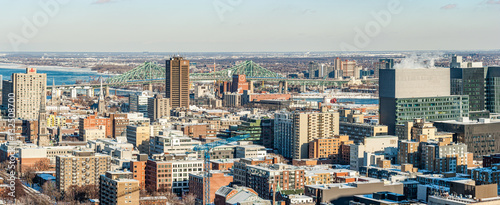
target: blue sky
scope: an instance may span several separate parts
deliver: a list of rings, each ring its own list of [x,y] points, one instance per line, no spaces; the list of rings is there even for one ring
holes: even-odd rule
[[[232,51],[236,52],[261,51],[340,51],[343,45],[350,45],[358,50],[375,51],[398,50],[469,50],[500,49],[500,0],[370,0],[197,0],[59,0],[57,11],[52,14],[47,13],[42,7],[40,2],[57,2],[57,0],[0,0],[0,51],[105,51],[126,52],[130,51],[171,52],[189,52]],[[362,45],[355,42],[359,30],[365,33],[366,25],[378,25],[380,29],[373,32]],[[371,14],[389,12],[391,19],[385,26]],[[35,21],[34,16],[39,17],[35,32],[23,34],[23,29]],[[394,1],[399,3],[398,12],[390,13],[388,4]]]

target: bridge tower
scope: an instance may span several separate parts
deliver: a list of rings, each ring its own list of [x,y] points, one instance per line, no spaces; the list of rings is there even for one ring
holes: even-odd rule
[[[288,82],[286,81],[279,81],[279,91],[280,93],[284,93],[284,94],[288,93]]]

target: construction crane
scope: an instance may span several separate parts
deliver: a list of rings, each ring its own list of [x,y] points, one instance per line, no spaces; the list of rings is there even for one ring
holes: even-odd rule
[[[204,198],[203,205],[209,205],[210,203],[210,168],[211,170],[210,161],[210,152],[211,152],[213,148],[220,146],[225,145],[229,143],[238,141],[243,140],[250,137],[249,133],[248,134],[240,135],[233,137],[201,145],[198,145],[193,148],[193,151],[200,153],[198,154],[203,154],[204,162],[203,186],[203,193],[205,197]]]

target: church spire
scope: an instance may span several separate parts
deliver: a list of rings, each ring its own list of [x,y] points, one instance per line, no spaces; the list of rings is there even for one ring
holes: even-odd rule
[[[99,100],[104,100],[103,92],[102,79],[101,77],[100,80],[100,89]]]
[[[38,119],[38,137],[37,142],[38,146],[42,146],[41,147],[50,145],[50,139],[47,130],[46,126],[47,122],[47,116],[46,112],[45,97],[46,99],[45,93],[42,93],[41,96],[40,103],[40,107]]]
[[[102,78],[100,78],[100,92],[98,102],[98,113],[104,113],[106,108],[104,97],[103,87],[102,84]]]

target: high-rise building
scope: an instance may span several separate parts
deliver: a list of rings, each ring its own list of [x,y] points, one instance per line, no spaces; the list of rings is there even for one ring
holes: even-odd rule
[[[469,119],[489,118],[489,112],[485,108],[485,79],[484,77],[485,71],[483,67],[468,67],[464,68],[461,67],[457,68],[450,68],[451,95],[469,95]]]
[[[135,204],[139,204],[140,192],[141,187],[138,181],[132,178],[132,172],[122,171],[109,171],[100,176],[100,186],[99,192],[100,196],[99,200],[99,204],[106,205],[114,205]]]
[[[166,93],[165,97],[170,99],[172,108],[182,107],[189,108],[189,61],[177,56],[172,58],[166,61]]]
[[[148,105],[147,110],[148,108],[148,117],[150,118],[151,122],[155,122],[157,119],[170,116],[170,109],[171,111],[170,104],[170,99],[168,98],[163,98],[163,96],[159,94],[157,94],[153,97],[148,99]]]
[[[343,73],[343,77],[349,77],[360,78],[360,74],[361,66],[357,66],[357,65],[356,61],[352,61],[346,60],[341,62],[342,66]]]
[[[58,190],[62,192],[66,191],[69,187],[74,186],[97,185],[99,184],[100,176],[111,169],[111,158],[109,155],[105,155],[97,154],[92,151],[74,151],[72,155],[60,155],[56,156],[56,185]]]
[[[394,59],[379,59],[379,62],[386,64],[385,65],[384,69],[393,69],[394,65]]]
[[[308,158],[309,150],[309,142],[315,139],[332,137],[339,134],[339,113],[324,110],[320,112],[283,112],[275,114],[274,137],[274,144],[279,153],[287,158],[300,159]]]
[[[462,117],[468,117],[469,113],[469,97],[466,95],[450,95],[450,70],[447,68],[422,68],[420,69],[386,69],[380,70],[379,90],[380,112],[380,122],[384,125],[388,125],[388,134],[394,134],[396,125],[419,118],[423,118],[427,121],[434,121],[458,119]]]
[[[139,94],[130,95],[129,98],[129,103],[130,111],[133,112],[139,112],[144,114],[144,117],[148,117],[148,99],[152,97],[153,97],[153,95],[151,91],[147,90],[145,91],[144,91]]]
[[[492,113],[500,113],[500,67],[487,67],[486,70],[486,74],[485,85],[486,83],[485,92],[485,104],[486,109]]]
[[[11,76],[11,81],[3,81],[2,101],[4,108],[14,108],[15,118],[28,119],[38,119],[39,113],[41,106],[46,104],[46,89],[47,81],[46,74],[41,73],[37,73],[36,68],[27,68],[25,73],[13,73]],[[14,102],[8,100],[12,94],[14,97]],[[13,105],[8,106],[10,102]]]
[[[394,65],[394,59],[379,59],[379,62],[375,62],[374,65],[374,76],[375,78],[379,78],[379,74],[380,70],[385,69],[393,69]]]

